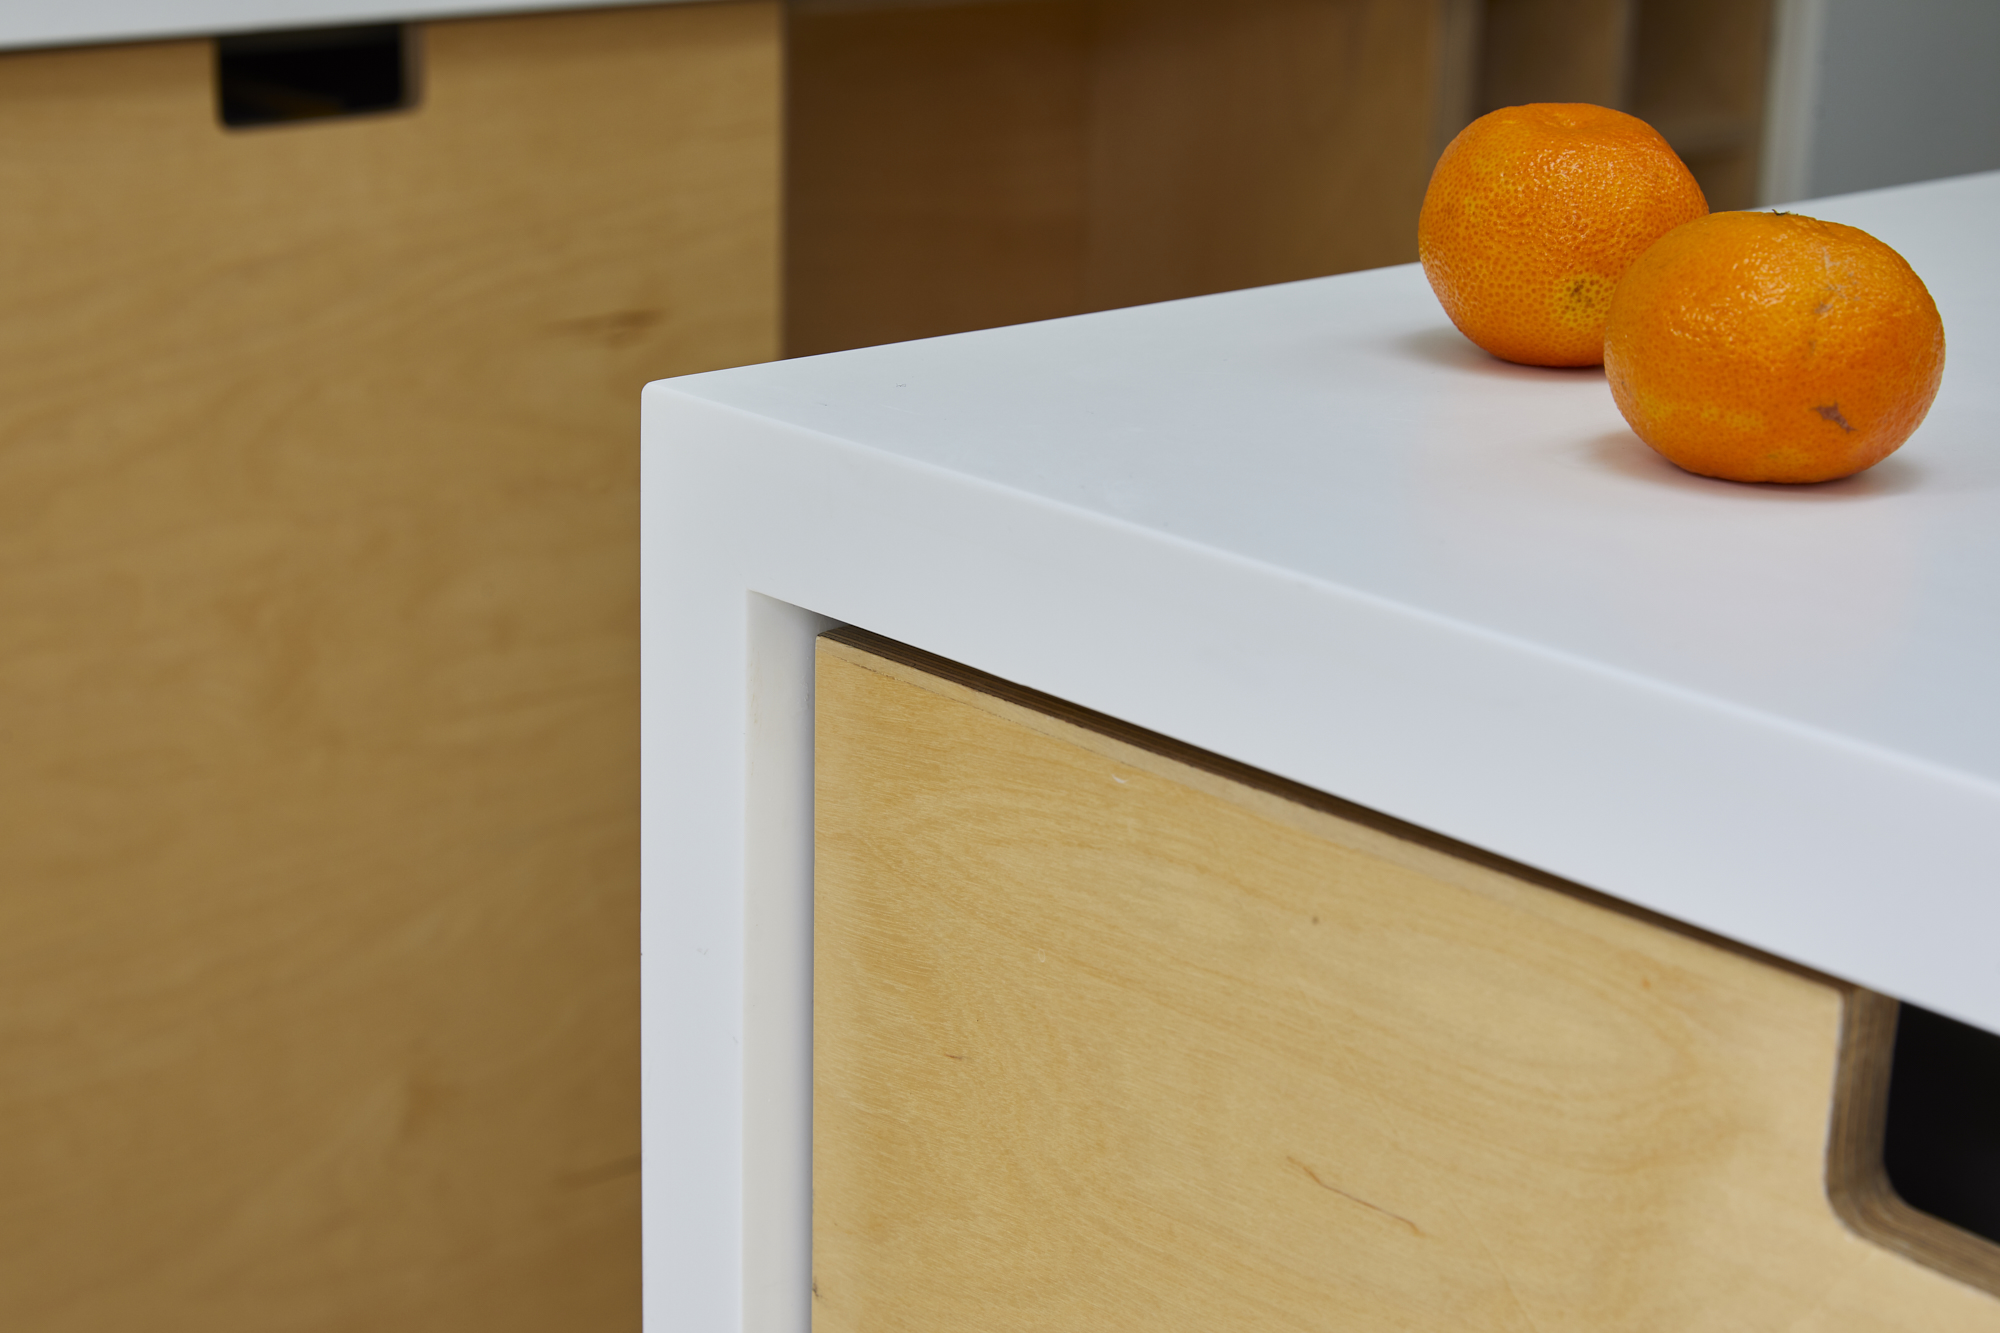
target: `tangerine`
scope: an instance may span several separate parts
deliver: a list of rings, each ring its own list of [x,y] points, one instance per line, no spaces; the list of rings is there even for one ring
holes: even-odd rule
[[[1945,350],[1941,317],[1923,281],[1897,251],[1859,228],[1787,213],[1724,212],[1684,225],[1664,237],[1632,266],[1614,292],[1605,339],[1605,369],[1615,402],[1641,440],[1687,471],[1736,481],[1805,483],[1841,478],[1872,466],[1898,448],[1922,422],[1940,386]]]
[[[1452,322],[1479,347],[1505,360],[1544,366],[1587,366],[1601,363],[1604,320],[1613,288],[1629,266],[1661,235],[1709,211],[1702,189],[1665,140],[1640,118],[1596,105],[1546,103],[1504,108],[1480,117],[1451,140],[1435,167],[1420,212],[1418,242],[1424,272]]]

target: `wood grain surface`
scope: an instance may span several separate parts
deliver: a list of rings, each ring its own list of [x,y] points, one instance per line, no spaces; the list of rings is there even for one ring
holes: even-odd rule
[[[1829,1125],[1843,1040],[1857,1041],[1844,988],[1373,814],[845,630],[820,642],[817,685],[814,1213],[816,1333],[985,1330],[1762,1330],[1959,1333],[2000,1327],[2000,1300],[1856,1234],[1828,1196]]]
[[[436,24],[422,30],[422,105],[407,113],[227,133],[217,125],[209,44],[181,42],[0,56],[0,964],[0,1328],[28,1333],[632,1329],[638,1326],[637,877],[637,424],[643,381],[775,354],[780,14],[775,4],[743,2]]]

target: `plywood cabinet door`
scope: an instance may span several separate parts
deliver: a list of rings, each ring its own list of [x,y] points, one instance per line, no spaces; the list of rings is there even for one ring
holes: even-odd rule
[[[1969,1333],[2000,1326],[2000,1299],[1856,1235],[1828,1197],[1828,1147],[1849,991],[1389,820],[869,637],[846,630],[820,643],[817,678],[813,1270],[816,1331],[1106,1330],[1847,1330]]]
[[[0,1328],[23,1333],[192,1330],[201,1333],[607,1333],[639,1325],[637,399],[647,380],[776,354],[780,8],[760,0],[437,23],[420,30],[421,97],[407,112],[229,131],[218,123],[212,44],[175,42],[0,55]]]

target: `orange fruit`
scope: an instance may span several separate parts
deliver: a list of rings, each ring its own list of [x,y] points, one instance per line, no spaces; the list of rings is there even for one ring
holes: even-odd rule
[[[1922,422],[1938,390],[1944,363],[1943,324],[1926,286],[1897,251],[1857,228],[1794,214],[1731,212],[1712,215],[1668,233],[1631,267],[1614,292],[1605,339],[1605,369],[1616,404],[1640,439],[1687,471],[1736,481],[1813,482],[1846,476],[1871,466],[1898,448]]]
[[[1605,316],[1613,288],[1631,264],[1662,234],[1709,211],[1696,180],[1659,134],[1637,117],[1594,105],[1550,103],[1504,108],[1477,119],[1452,140],[1434,168],[1419,218],[1419,256],[1426,275],[1452,323],[1478,346],[1505,360],[1545,366],[1599,365]]]

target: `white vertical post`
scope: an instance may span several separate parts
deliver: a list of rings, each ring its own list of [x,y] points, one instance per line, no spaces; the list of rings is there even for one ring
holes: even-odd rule
[[[1827,23],[1827,0],[1779,0],[1775,12],[1758,196],[1759,206],[1770,206],[1812,197],[1811,171]]]
[[[811,1186],[814,660],[816,636],[841,622],[759,594],[749,592],[744,971],[743,1206],[743,1333],[807,1333],[810,1326]]]

